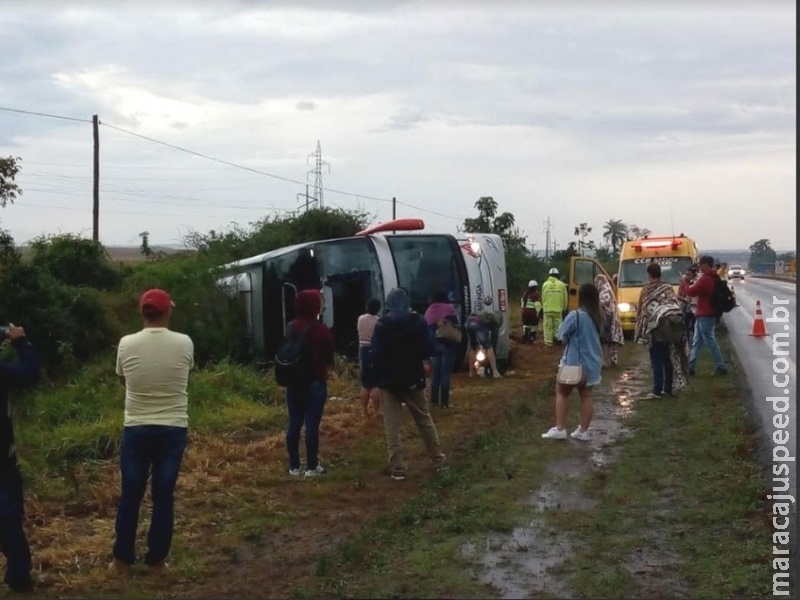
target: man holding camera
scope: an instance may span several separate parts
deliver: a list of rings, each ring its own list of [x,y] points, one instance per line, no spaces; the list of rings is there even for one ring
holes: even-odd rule
[[[24,506],[22,479],[17,461],[9,396],[9,391],[29,385],[38,380],[40,373],[38,360],[35,351],[27,338],[23,328],[10,324],[6,327],[0,327],[0,341],[8,340],[16,351],[19,361],[11,362],[0,359],[0,549],[6,557],[7,563],[4,581],[10,589],[16,592],[28,592],[32,587],[32,563],[29,545],[23,526]]]
[[[121,492],[115,526],[116,538],[113,549],[114,561],[111,566],[124,575],[135,561],[135,542],[141,502],[150,476],[153,507],[147,542],[148,550],[143,561],[152,568],[163,568],[171,545],[174,525],[174,493],[182,459],[187,444],[188,420],[188,377],[194,363],[194,347],[190,336],[172,331],[168,327],[174,303],[165,290],[149,289],[140,297],[140,311],[145,327],[139,332],[123,337],[118,345],[116,373],[126,385],[124,423],[120,452]]]

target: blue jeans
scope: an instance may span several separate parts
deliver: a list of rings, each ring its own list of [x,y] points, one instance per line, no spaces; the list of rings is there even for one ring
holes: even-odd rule
[[[451,379],[451,375],[455,358],[455,349],[451,344],[444,342],[437,341],[435,344],[435,352],[432,358],[432,385],[437,388],[450,387]]]
[[[22,481],[21,473],[16,465],[10,465],[0,471],[0,547],[7,560],[5,582],[12,586],[17,585],[21,586],[29,582],[31,578],[32,563],[29,545],[23,526],[24,507]]]
[[[650,357],[654,380],[653,385],[653,393],[659,395],[667,394],[671,396],[673,389],[673,381],[674,371],[670,355],[670,351],[669,344],[665,342],[652,342],[650,346]]]
[[[147,565],[157,565],[166,559],[171,546],[174,524],[174,492],[183,455],[187,444],[188,432],[186,428],[160,425],[125,426],[121,444],[121,492],[115,526],[116,538],[113,550],[114,558],[129,564],[135,563],[135,542],[141,502],[146,489],[148,477],[152,470],[151,491],[153,508],[151,521],[147,539],[148,551],[144,558]]]
[[[303,387],[290,387],[286,389],[286,397],[288,409],[289,421],[286,436],[286,442],[289,460],[289,469],[300,469],[299,445],[301,430],[305,424],[306,458],[307,470],[314,470],[318,465],[319,435],[319,429],[327,397],[327,384],[323,381],[317,381]]]
[[[693,371],[696,366],[699,351],[702,346],[707,346],[711,354],[717,370],[726,370],[727,366],[715,336],[715,329],[717,322],[716,317],[696,317],[695,326],[689,358],[689,369]]]

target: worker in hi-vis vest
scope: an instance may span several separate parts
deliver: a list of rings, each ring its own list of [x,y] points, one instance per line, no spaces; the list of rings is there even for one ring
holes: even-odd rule
[[[554,339],[563,318],[563,313],[567,310],[568,304],[568,297],[567,286],[558,277],[560,272],[554,267],[549,270],[549,276],[542,286],[541,293],[543,317],[543,333],[545,346],[553,346]]]
[[[528,283],[528,287],[521,300],[523,329],[523,342],[529,344],[535,342],[537,332],[539,323],[542,316],[542,310],[541,295],[537,280],[532,280]]]

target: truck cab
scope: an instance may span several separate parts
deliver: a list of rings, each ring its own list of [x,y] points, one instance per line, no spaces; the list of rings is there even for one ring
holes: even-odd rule
[[[647,282],[647,265],[652,262],[658,263],[662,270],[662,280],[672,285],[677,294],[682,275],[698,260],[699,254],[695,241],[682,234],[678,236],[647,237],[625,242],[621,250],[617,284],[617,299],[623,333],[629,338],[635,330],[637,311],[641,290]]]
[[[599,274],[605,275],[611,283],[616,295],[617,289],[614,282],[614,279],[598,261],[592,258],[586,257],[571,257],[568,280],[568,310],[571,311],[578,309],[578,291],[581,286],[585,284],[594,284],[595,277]]]

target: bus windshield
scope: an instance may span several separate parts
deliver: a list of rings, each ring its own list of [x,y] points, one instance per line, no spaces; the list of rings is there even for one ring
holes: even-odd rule
[[[461,304],[461,289],[462,283],[457,263],[461,253],[454,249],[448,236],[440,235],[400,235],[388,237],[388,243],[394,259],[399,285],[408,291],[414,310],[423,311],[429,305],[431,297],[437,290],[445,291],[451,302],[457,306]]]
[[[647,282],[647,266],[651,261],[655,261],[661,266],[662,280],[673,285],[678,285],[682,276],[692,264],[693,260],[689,257],[658,257],[653,259],[642,258],[623,260],[620,265],[618,280],[618,287],[622,288],[631,287],[643,287]]]

